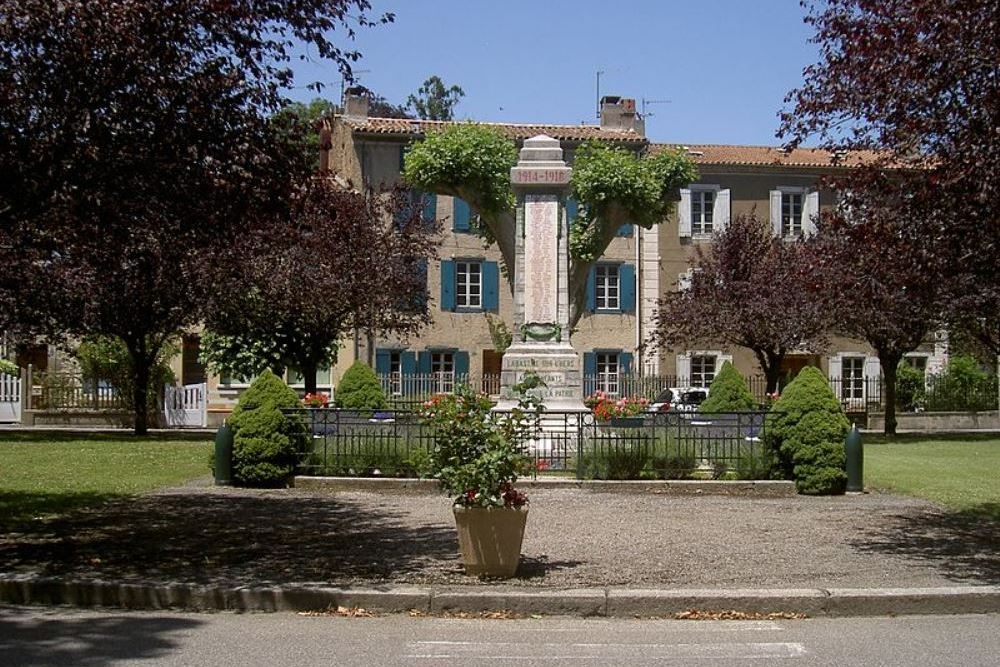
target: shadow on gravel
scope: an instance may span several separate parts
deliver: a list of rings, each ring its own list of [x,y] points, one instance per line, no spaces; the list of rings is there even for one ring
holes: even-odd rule
[[[516,577],[522,579],[528,579],[543,578],[558,571],[569,570],[584,564],[583,561],[570,560],[556,561],[549,560],[548,556],[534,557],[522,555],[517,571]]]
[[[415,526],[404,517],[330,496],[281,495],[274,492],[269,494],[193,493],[138,497],[111,502],[101,507],[79,510],[60,519],[31,527],[29,532],[0,536],[0,558],[5,570],[131,581],[172,582],[204,584],[223,583],[266,585],[290,582],[349,582],[356,579],[389,580],[457,559],[457,541],[453,526],[427,524]]]
[[[86,667],[161,657],[177,650],[179,646],[169,635],[201,626],[202,622],[193,618],[167,618],[152,616],[124,618],[96,618],[90,617],[75,619],[38,617],[39,610],[27,609],[0,609],[0,651],[4,664],[30,666],[69,665]],[[21,619],[22,614],[31,616]]]
[[[894,555],[918,561],[923,565],[935,568],[942,576],[962,584],[1000,585],[1000,522],[993,518],[1000,516],[1000,504],[989,503],[966,512],[928,511],[916,514],[890,516],[887,524],[870,530],[863,538],[852,541],[852,546],[862,552]]]

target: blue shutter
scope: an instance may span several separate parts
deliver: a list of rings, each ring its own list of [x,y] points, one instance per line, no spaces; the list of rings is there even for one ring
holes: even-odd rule
[[[453,219],[453,232],[462,233],[466,233],[470,231],[471,210],[469,204],[456,196],[453,200],[454,204]]]
[[[578,202],[572,197],[566,199],[566,209],[568,225],[568,229],[572,227],[574,218],[578,215]]]
[[[596,354],[592,352],[588,352],[583,354],[583,391],[585,396],[589,396],[595,391],[597,370],[597,361]]]
[[[635,267],[630,264],[624,264],[619,267],[620,310],[624,313],[635,313],[636,285]]]
[[[386,376],[390,374],[391,370],[391,351],[384,349],[376,349],[375,360],[375,367],[376,373],[380,376]]]
[[[632,236],[634,227],[632,223],[625,223],[618,228],[616,232],[616,237],[627,237]]]
[[[420,197],[423,215],[423,220],[425,223],[432,224],[436,222],[436,206],[437,196],[433,193],[423,193]]]
[[[619,369],[621,374],[628,374],[631,372],[633,360],[633,354],[629,352],[619,352]]]
[[[456,377],[468,378],[469,370],[469,353],[465,351],[456,351],[454,354],[454,368]]]
[[[592,266],[588,274],[586,286],[586,307],[589,312],[596,312],[596,266]]]
[[[421,375],[429,375],[431,372],[431,351],[420,351],[417,355],[417,373]]]
[[[499,269],[496,262],[487,261],[482,263],[483,279],[483,292],[482,305],[484,311],[494,312],[498,312]]]
[[[405,376],[413,376],[416,372],[416,356],[414,352],[410,351],[403,351],[401,354],[401,373]]]
[[[456,273],[455,261],[450,260],[441,260],[441,301],[440,306],[442,311],[455,311],[455,295]]]

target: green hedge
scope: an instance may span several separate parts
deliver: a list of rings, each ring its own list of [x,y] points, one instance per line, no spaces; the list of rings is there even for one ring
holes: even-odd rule
[[[301,407],[298,395],[268,369],[259,376],[241,397],[229,420],[234,432],[233,461],[233,477],[235,485],[267,487],[286,485],[294,472],[300,453],[308,440],[308,433],[301,419],[286,417],[280,410]]]

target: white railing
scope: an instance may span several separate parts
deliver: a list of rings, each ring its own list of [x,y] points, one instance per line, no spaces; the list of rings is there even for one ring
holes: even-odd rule
[[[0,373],[0,423],[9,422],[19,423],[21,419],[22,386],[20,377]]]

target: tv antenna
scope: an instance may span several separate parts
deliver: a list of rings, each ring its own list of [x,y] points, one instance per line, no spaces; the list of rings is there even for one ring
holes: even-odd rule
[[[648,99],[644,97],[641,100],[641,115],[645,118],[654,115],[652,111],[647,114],[646,109],[647,105],[662,104],[668,104],[672,102],[672,100],[658,100]]]

